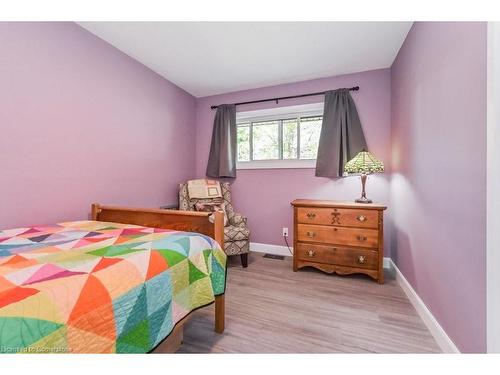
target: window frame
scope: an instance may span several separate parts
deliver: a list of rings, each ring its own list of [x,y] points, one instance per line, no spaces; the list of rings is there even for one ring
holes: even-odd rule
[[[278,138],[279,146],[278,155],[279,159],[241,161],[237,161],[236,165],[237,169],[277,169],[300,168],[315,168],[316,164],[316,159],[300,159],[300,118],[307,117],[314,117],[323,116],[323,102],[301,105],[273,108],[253,111],[237,112],[236,117],[236,124],[237,128],[241,124],[248,123],[249,131],[249,154],[251,159],[253,154],[253,123],[257,122],[274,121],[278,121]],[[297,134],[297,159],[283,159],[283,121],[290,119],[298,119]]]

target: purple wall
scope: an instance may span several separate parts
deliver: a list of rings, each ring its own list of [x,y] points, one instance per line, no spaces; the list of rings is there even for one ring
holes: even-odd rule
[[[453,23],[419,22],[414,24],[391,69],[393,174],[391,185],[391,204],[394,223],[392,245],[392,257],[401,271],[460,350],[466,352],[484,352],[486,348],[486,237],[486,23]]]
[[[177,182],[191,178],[194,173],[194,152],[189,152],[195,148],[194,119],[195,99],[190,95],[108,44],[73,23],[2,23],[0,28],[0,227],[5,228],[87,218],[91,202],[143,206],[156,206],[176,200]]]
[[[360,193],[360,182],[358,177],[338,179],[319,178],[314,176],[314,169],[269,169],[267,170],[238,170],[236,179],[232,185],[233,200],[237,209],[248,217],[252,242],[283,245],[282,227],[288,227],[290,231],[290,238],[293,238],[292,211],[290,203],[295,198],[313,198],[343,200],[354,200]],[[250,90],[197,99],[197,115],[196,119],[197,141],[196,174],[200,177],[204,177],[206,168],[215,111],[210,109],[210,105],[306,93],[359,85],[360,91],[352,94],[357,106],[370,150],[383,161],[390,173],[390,69],[373,71]],[[389,200],[389,185],[388,174],[370,176],[367,187],[368,195],[376,201],[387,204]],[[315,97],[281,101],[278,106],[284,106],[318,102],[322,101],[323,97]],[[241,111],[275,107],[275,102],[237,107]],[[386,229],[390,227],[390,210],[387,211]]]

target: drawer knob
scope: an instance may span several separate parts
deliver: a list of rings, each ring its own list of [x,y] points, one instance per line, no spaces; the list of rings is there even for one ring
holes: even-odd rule
[[[358,241],[366,241],[367,239],[367,237],[365,236],[359,235],[356,237]]]
[[[308,250],[307,252],[306,250],[306,255],[310,257],[314,257],[316,253],[315,252],[314,250]]]
[[[358,257],[357,260],[359,264],[363,264],[366,263],[366,257],[361,255],[361,256]]]
[[[358,221],[363,222],[367,220],[367,217],[363,215],[359,215],[357,218]]]
[[[314,238],[316,234],[313,232],[308,231],[306,234],[308,237],[313,238]]]
[[[316,216],[316,214],[314,213],[307,213],[306,215],[309,219],[317,217]]]

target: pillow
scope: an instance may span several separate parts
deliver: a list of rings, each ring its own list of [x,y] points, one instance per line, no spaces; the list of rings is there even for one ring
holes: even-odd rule
[[[211,212],[213,213],[217,211],[222,211],[224,214],[224,226],[228,226],[228,220],[226,212],[223,205],[222,200],[220,201],[216,200],[218,201],[212,202],[196,202],[194,206],[195,210],[201,212]],[[215,218],[213,214],[209,216],[209,221],[213,223],[214,223]]]
[[[222,198],[221,187],[219,182],[215,180],[201,179],[195,180],[188,180],[187,185],[188,192],[190,199]]]

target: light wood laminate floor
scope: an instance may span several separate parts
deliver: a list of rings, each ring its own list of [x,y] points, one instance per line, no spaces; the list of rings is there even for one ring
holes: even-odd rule
[[[308,268],[293,273],[291,258],[276,260],[265,258],[259,253],[250,253],[248,268],[242,268],[238,257],[230,258],[226,294],[226,331],[221,335],[214,332],[213,306],[196,311],[184,328],[184,342],[179,353],[389,353],[408,353],[441,352],[437,344],[398,284],[390,275],[386,275],[386,284],[380,285],[365,276],[342,276],[330,275]]]

